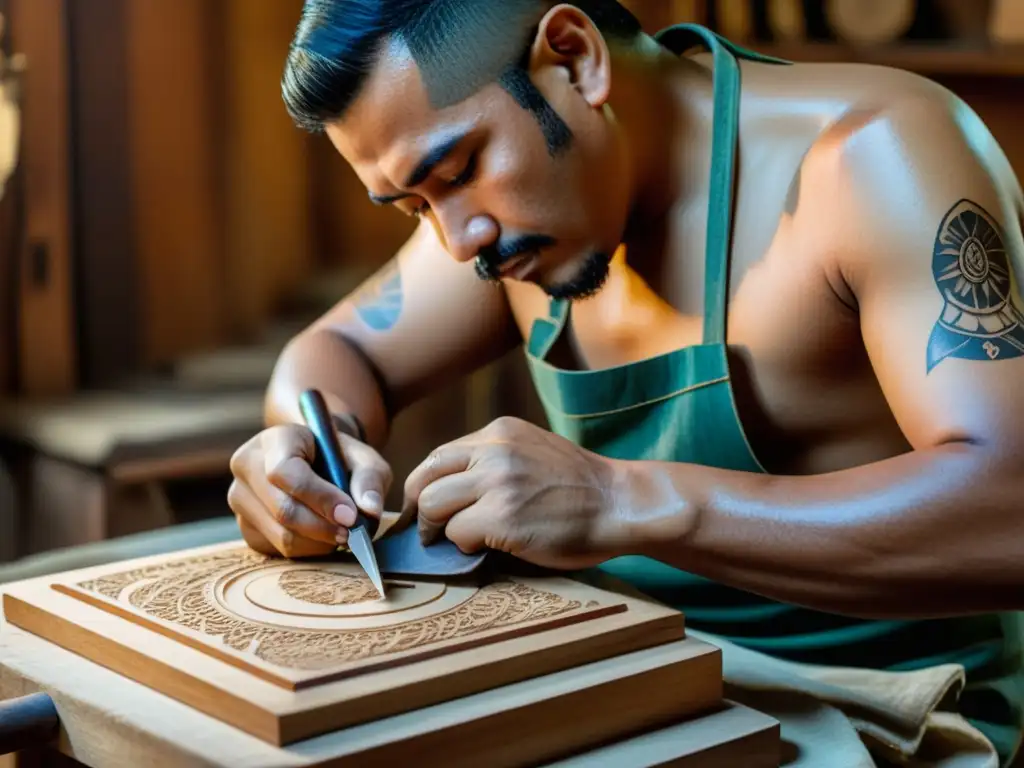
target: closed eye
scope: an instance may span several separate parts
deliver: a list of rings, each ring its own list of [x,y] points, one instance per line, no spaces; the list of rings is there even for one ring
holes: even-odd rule
[[[448,182],[451,187],[461,187],[470,183],[475,175],[477,168],[477,155],[474,153],[470,158],[464,170],[455,178]]]
[[[474,153],[470,158],[464,170],[456,177],[447,182],[448,186],[452,188],[458,188],[463,187],[471,183],[476,174],[478,164],[477,155]],[[430,204],[425,201],[413,211],[414,215],[421,217],[430,211]]]

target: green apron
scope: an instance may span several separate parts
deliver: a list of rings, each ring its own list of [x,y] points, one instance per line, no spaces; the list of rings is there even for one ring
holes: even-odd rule
[[[598,370],[560,370],[546,360],[564,329],[570,310],[568,302],[552,300],[549,317],[536,320],[526,347],[528,365],[552,430],[589,450],[615,459],[683,462],[747,472],[764,472],[745,436],[734,402],[727,359],[726,328],[733,189],[738,131],[740,72],[736,57],[787,64],[747,51],[699,26],[684,23],[658,33],[657,40],[678,55],[699,44],[712,51],[714,66],[714,121],[706,254],[703,343],[628,365]],[[788,605],[721,585],[647,558],[630,556],[607,561],[601,568],[684,612],[692,628],[727,638],[738,645],[793,661],[878,669],[905,670],[945,663],[963,664],[969,680],[959,706],[961,713],[993,741],[1005,765],[1018,747],[1024,727],[1024,671],[1018,615],[993,615],[941,620],[861,620]]]

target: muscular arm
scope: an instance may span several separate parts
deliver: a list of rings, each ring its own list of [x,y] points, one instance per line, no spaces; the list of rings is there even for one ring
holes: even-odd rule
[[[470,265],[458,264],[443,249],[430,226],[421,225],[396,257],[358,289],[289,343],[277,363],[266,397],[267,424],[301,423],[297,396],[308,387],[321,389],[333,412],[355,414],[366,429],[368,442],[379,447],[387,438],[391,418],[415,400],[505,354],[519,341],[503,291],[478,279]]]
[[[818,186],[817,211],[807,211],[806,244],[825,250],[842,275],[860,318],[864,343],[887,400],[913,451],[885,461],[819,476],[769,476],[670,464],[639,464],[628,468],[634,503],[652,512],[636,531],[648,554],[698,574],[772,598],[833,612],[870,617],[921,617],[1024,608],[1024,343],[1019,286],[1024,255],[1019,216],[996,161],[982,160],[985,138],[961,128],[933,106],[913,105],[865,124],[838,147],[824,151],[805,172],[804,183]]]

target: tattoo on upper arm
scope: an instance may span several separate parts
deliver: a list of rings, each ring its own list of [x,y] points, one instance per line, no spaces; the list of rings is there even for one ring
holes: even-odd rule
[[[403,304],[403,287],[401,273],[396,260],[392,260],[378,274],[356,292],[352,299],[357,314],[364,324],[372,330],[380,332],[391,330],[397,323],[401,315]]]
[[[1016,301],[1010,262],[1006,249],[1006,241],[999,225],[981,206],[968,200],[961,200],[948,212],[939,228],[933,254],[933,276],[944,301],[942,312],[932,331],[927,350],[927,372],[948,358],[982,361],[996,361],[1024,356],[1024,318]]]

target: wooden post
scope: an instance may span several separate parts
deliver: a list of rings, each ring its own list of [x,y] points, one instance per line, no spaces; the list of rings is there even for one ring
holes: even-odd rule
[[[142,337],[137,257],[135,224],[132,214],[134,190],[132,186],[128,92],[127,29],[128,0],[67,0],[70,43],[75,58],[71,73],[73,128],[71,135],[75,184],[74,206],[76,217],[75,259],[77,276],[74,314],[78,328],[80,386],[87,388],[115,386],[138,370]]]
[[[13,49],[25,55],[26,67],[22,81],[23,128],[22,181],[24,239],[20,249],[18,288],[18,371],[21,391],[30,396],[53,396],[67,394],[76,387],[76,352],[73,326],[71,178],[67,30],[65,0],[12,0],[10,6]]]
[[[311,257],[309,155],[310,137],[293,125],[281,98],[280,83],[288,48],[303,6],[300,0],[275,0],[266,3],[249,0],[220,0],[223,15],[221,32],[223,57],[223,122],[227,140],[222,143],[226,174],[227,220],[224,297],[233,333],[245,339],[261,331],[282,297],[297,290],[309,276]]]
[[[215,34],[217,5],[209,0],[131,0],[127,4],[127,54],[130,145],[132,197],[142,325],[143,365],[172,363],[179,355],[217,347],[226,340],[226,312],[224,307],[223,226],[224,217],[220,162],[216,138],[220,74]]]

